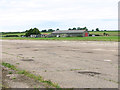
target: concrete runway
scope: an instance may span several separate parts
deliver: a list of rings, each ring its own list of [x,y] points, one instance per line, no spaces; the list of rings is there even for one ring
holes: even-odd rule
[[[2,50],[3,48],[2,55],[2,61],[10,63],[14,65],[18,68],[23,69],[29,71],[34,74],[43,76],[44,78],[45,79],[50,80],[53,82],[58,83],[61,87],[66,88],[118,88],[118,42],[97,41],[55,41],[29,40],[0,40],[1,43],[2,41]],[[18,64],[15,63],[20,63]]]

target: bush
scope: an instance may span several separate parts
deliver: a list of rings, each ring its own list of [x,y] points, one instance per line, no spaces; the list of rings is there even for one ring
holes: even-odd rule
[[[89,36],[95,35],[96,36],[102,36],[98,34],[89,34]]]
[[[101,36],[98,34],[93,34],[96,36]]]
[[[89,34],[89,36],[92,36],[92,34]]]

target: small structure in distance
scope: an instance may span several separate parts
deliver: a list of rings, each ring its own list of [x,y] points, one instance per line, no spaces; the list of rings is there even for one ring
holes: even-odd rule
[[[52,32],[51,36],[52,35],[54,37],[88,37],[89,35],[88,31],[86,30],[59,30]]]

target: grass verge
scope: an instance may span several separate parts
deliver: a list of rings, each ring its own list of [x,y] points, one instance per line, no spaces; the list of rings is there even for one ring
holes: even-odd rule
[[[53,81],[47,80],[45,80],[41,77],[43,76],[37,76],[27,71],[18,69],[13,65],[12,65],[8,63],[2,62],[2,65],[13,70],[17,71],[18,74],[22,74],[28,77],[43,83],[49,86],[56,87],[54,88],[59,88],[61,87],[57,84],[52,82]]]
[[[36,38],[22,37],[4,37],[1,39],[6,40],[4,39],[13,40],[61,40],[74,41],[118,41],[116,42],[120,41],[118,36],[98,36],[94,37],[62,37],[56,38],[58,37],[44,38]]]

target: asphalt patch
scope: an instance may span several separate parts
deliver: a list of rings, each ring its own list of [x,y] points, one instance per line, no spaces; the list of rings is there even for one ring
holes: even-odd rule
[[[17,54],[20,55],[24,55],[22,54]]]
[[[35,61],[32,59],[23,59],[20,61]]]
[[[82,52],[85,53],[94,53],[92,52]]]
[[[79,71],[78,73],[87,75],[92,76],[98,75],[101,74],[101,73],[89,71]]]
[[[36,50],[32,50],[35,51],[40,51],[38,49],[34,49]]]
[[[31,48],[29,47],[24,47],[27,48]]]

